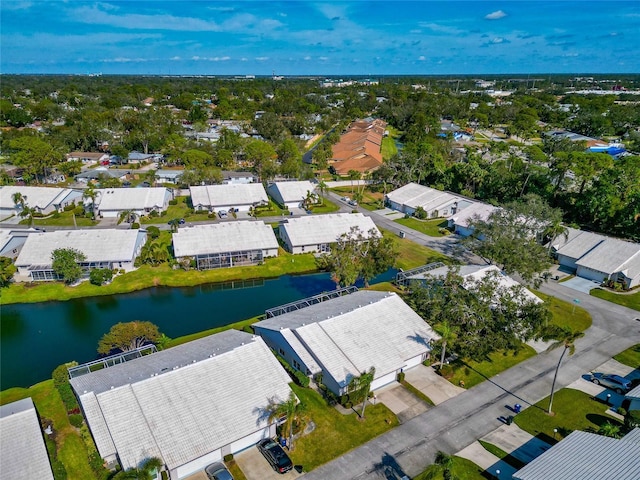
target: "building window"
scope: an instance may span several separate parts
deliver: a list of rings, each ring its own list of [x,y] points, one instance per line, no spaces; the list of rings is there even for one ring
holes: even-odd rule
[[[284,356],[285,355],[285,351],[281,348],[279,350],[280,355]]]

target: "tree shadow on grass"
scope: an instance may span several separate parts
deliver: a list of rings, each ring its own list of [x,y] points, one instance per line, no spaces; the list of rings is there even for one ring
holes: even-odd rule
[[[610,423],[614,425],[622,425],[617,419],[604,415],[596,414],[590,414],[586,415],[587,420],[594,424],[598,427],[600,427],[606,423]]]

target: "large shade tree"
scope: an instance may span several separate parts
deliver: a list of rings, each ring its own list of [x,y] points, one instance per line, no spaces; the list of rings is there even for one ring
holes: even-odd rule
[[[79,280],[82,276],[83,270],[80,264],[86,260],[86,255],[77,249],[69,248],[59,248],[52,251],[52,268],[55,273],[61,277],[65,283],[70,284]]]
[[[111,327],[110,331],[101,338],[98,345],[98,353],[105,355],[115,352],[127,352],[151,343],[157,343],[162,337],[157,326],[147,321],[134,321],[125,323],[121,322]]]

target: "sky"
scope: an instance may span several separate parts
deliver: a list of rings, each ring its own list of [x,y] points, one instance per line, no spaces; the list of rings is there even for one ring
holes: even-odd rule
[[[101,1],[71,0],[1,0],[0,5],[0,73],[138,74],[163,75],[275,75],[411,75],[569,73],[640,73],[640,1],[544,1],[429,1],[362,0],[358,1],[265,1],[109,0]]]

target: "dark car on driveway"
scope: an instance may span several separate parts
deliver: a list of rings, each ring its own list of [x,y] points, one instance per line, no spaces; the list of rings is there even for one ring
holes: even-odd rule
[[[227,469],[222,463],[215,463],[206,467],[205,471],[207,475],[210,480],[234,480],[231,474]]]
[[[285,473],[293,468],[293,464],[291,460],[278,443],[271,439],[264,439],[258,443],[258,448],[263,455],[271,465],[273,469],[282,474]]]
[[[618,375],[606,374],[596,372],[591,374],[591,380],[594,384],[601,385],[605,387],[613,390],[620,394],[623,394],[631,389],[631,382],[630,380]]]

